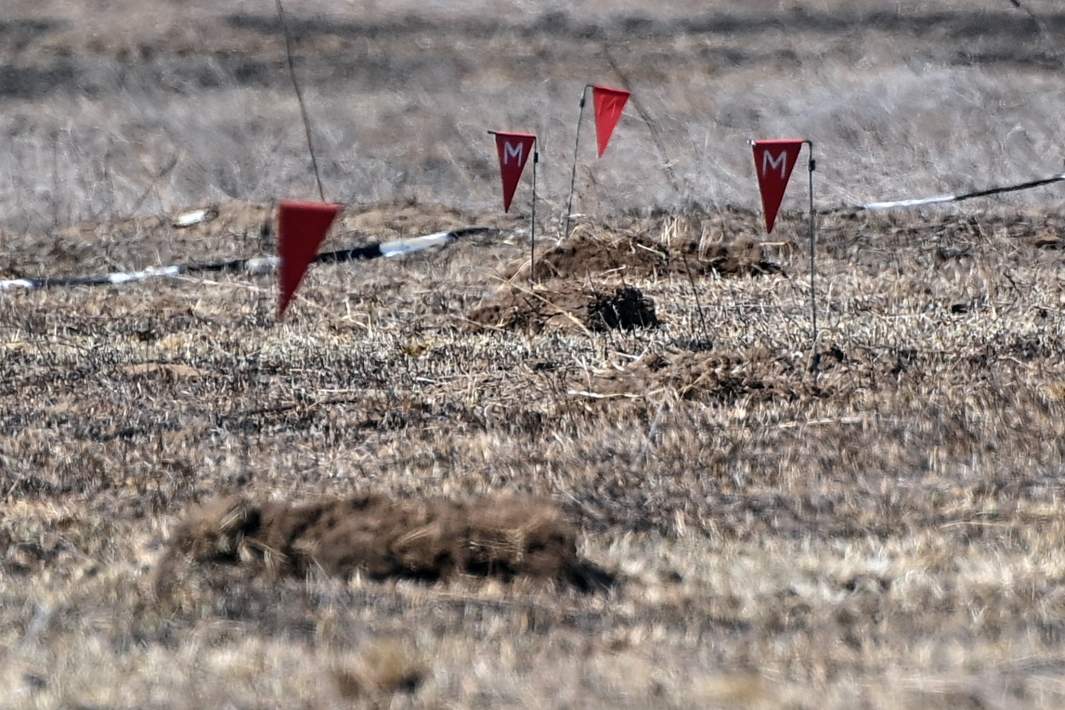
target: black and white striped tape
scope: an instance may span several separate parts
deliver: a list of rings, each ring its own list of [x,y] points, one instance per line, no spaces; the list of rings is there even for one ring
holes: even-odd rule
[[[859,209],[872,211],[918,207],[936,204],[965,201],[970,199],[1026,190],[1065,181],[1065,172],[1057,175],[1012,185],[995,187],[966,193],[942,195],[924,198],[885,202],[877,202],[861,205]]]
[[[257,274],[271,273],[278,268],[279,260],[275,255],[204,263],[181,264],[148,268],[144,270],[81,276],[53,276],[0,280],[0,291],[17,290],[33,290],[57,287],[118,285],[160,278],[170,278],[182,275],[202,273],[234,273]],[[447,245],[462,237],[495,232],[494,228],[470,227],[416,237],[368,244],[360,247],[321,253],[315,259],[315,263],[334,263],[382,258],[395,258]]]
[[[159,278],[169,278],[189,274],[219,272],[259,274],[274,272],[280,263],[277,257],[267,256],[223,261],[151,267],[143,270],[82,276],[52,276],[0,280],[0,291],[45,289],[55,287],[119,285]],[[364,246],[318,254],[315,263],[329,263],[397,257],[447,245],[460,237],[496,232],[492,227],[470,227],[412,238],[373,243]],[[923,198],[867,203],[856,207],[860,210],[875,211],[911,208],[956,202],[1031,189],[1065,181],[1065,172],[1051,176],[1017,184],[994,187],[966,193],[941,195]]]

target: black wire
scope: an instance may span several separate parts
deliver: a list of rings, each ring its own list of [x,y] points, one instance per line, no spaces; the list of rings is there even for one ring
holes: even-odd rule
[[[1010,192],[1026,190],[1041,186],[1055,183],[1065,181],[1065,176],[1060,175],[1052,177],[1009,186],[995,187],[983,190],[954,196],[954,201],[961,201],[974,198]]]
[[[299,106],[305,131],[308,148],[320,198],[322,202],[326,202],[323,185],[320,175],[309,118],[302,92],[295,69],[292,48],[292,44],[282,0],[276,0],[276,4],[281,28],[284,36],[287,62],[291,79]]]

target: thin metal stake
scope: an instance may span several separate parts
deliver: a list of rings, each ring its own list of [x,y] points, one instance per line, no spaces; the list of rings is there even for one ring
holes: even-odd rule
[[[291,80],[300,109],[313,170],[321,202],[326,202],[323,184],[321,179],[313,141],[309,117],[294,65],[292,42],[287,23],[282,0],[276,0],[277,11],[285,41],[286,56]]]
[[[576,128],[576,133],[574,154],[571,175],[571,181],[564,219],[564,226],[560,237],[564,239],[568,237],[569,232],[573,198],[574,192],[580,140],[580,132],[582,124],[587,92],[592,84],[587,84],[582,90],[579,105],[579,113]]]
[[[809,239],[810,261],[810,289],[812,324],[812,345],[811,364],[815,372],[817,368],[817,342],[818,338],[817,319],[817,305],[815,288],[816,278],[816,218],[814,208],[814,173],[816,169],[816,162],[813,152],[813,142],[808,140],[804,142],[809,146],[809,161],[808,165],[809,185]]]
[[[532,175],[532,198],[530,236],[530,285],[535,284],[535,254],[536,220],[537,186],[537,166],[539,162],[539,152],[534,143],[534,149]]]

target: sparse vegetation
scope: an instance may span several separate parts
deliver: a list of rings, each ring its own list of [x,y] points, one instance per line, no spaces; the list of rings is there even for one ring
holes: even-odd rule
[[[295,24],[323,141],[342,156],[326,166],[327,183],[354,199],[332,238],[342,244],[477,224],[499,227],[432,254],[312,269],[284,323],[275,323],[276,287],[269,276],[186,277],[130,287],[0,294],[0,705],[15,707],[513,707],[1062,708],[1065,391],[1061,216],[1018,200],[961,211],[877,215],[843,210],[822,214],[818,289],[822,336],[811,367],[803,216],[786,211],[769,243],[754,211],[713,205],[740,203],[742,143],[708,170],[706,156],[742,132],[816,129],[828,190],[857,199],[1035,171],[1058,144],[1061,94],[1047,68],[1063,18],[1049,2],[1026,1],[1045,29],[1029,36],[1029,16],[1001,6],[819,2],[790,9],[596,1],[586,17],[538,8],[501,19],[483,17],[478,2],[362,4],[357,10],[309,0]],[[16,134],[0,162],[15,179],[0,191],[0,276],[75,273],[274,252],[269,196],[295,191],[305,178],[298,133],[289,137],[269,18],[228,3],[112,3],[95,15],[53,0],[17,1],[0,22],[0,44],[20,53],[0,69],[1,126]],[[526,218],[485,210],[496,176],[463,141],[489,122],[543,121],[548,146],[569,145],[570,79],[605,70],[604,36],[668,136],[690,144],[674,171],[698,202],[669,212],[648,210],[669,188],[638,122],[624,123],[609,160],[587,168],[573,241],[555,245],[545,219],[543,284],[528,286]],[[217,220],[175,233],[166,210],[218,201]],[[428,84],[437,75],[466,82],[460,107],[395,83]],[[547,88],[547,105],[500,106],[513,86]],[[944,152],[976,135],[989,140],[986,164]],[[351,528],[390,534],[353,556]],[[373,517],[343,514],[337,501],[372,501]],[[400,145],[396,131],[420,134],[434,150]],[[130,13],[115,32],[95,32],[122,10]],[[644,322],[607,322],[629,306]],[[800,74],[808,86],[776,93]],[[484,497],[503,502],[462,513]],[[358,126],[347,90],[360,96]]]

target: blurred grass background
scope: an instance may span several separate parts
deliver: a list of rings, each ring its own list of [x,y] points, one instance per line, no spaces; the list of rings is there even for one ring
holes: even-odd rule
[[[928,2],[674,2],[667,5],[618,0],[575,3],[397,2],[301,0],[287,8],[330,199],[359,204],[410,198],[477,210],[497,206],[498,179],[487,128],[535,131],[540,136],[545,219],[557,220],[567,187],[578,95],[586,81],[629,86],[653,125],[630,106],[605,159],[595,160],[590,115],[587,119],[575,211],[606,213],[642,208],[758,206],[746,138],[799,135],[816,141],[823,206],[949,192],[1062,171],[1065,10],[1051,0],[1030,0],[1027,13],[1007,0]],[[0,23],[0,226],[15,234],[118,216],[164,212],[210,201],[314,196],[299,116],[284,67],[283,42],[272,2],[10,0]],[[1044,190],[1009,199],[1061,205],[1060,190]],[[656,148],[651,129],[658,130],[664,150]],[[799,207],[805,197],[795,190],[791,205]]]

